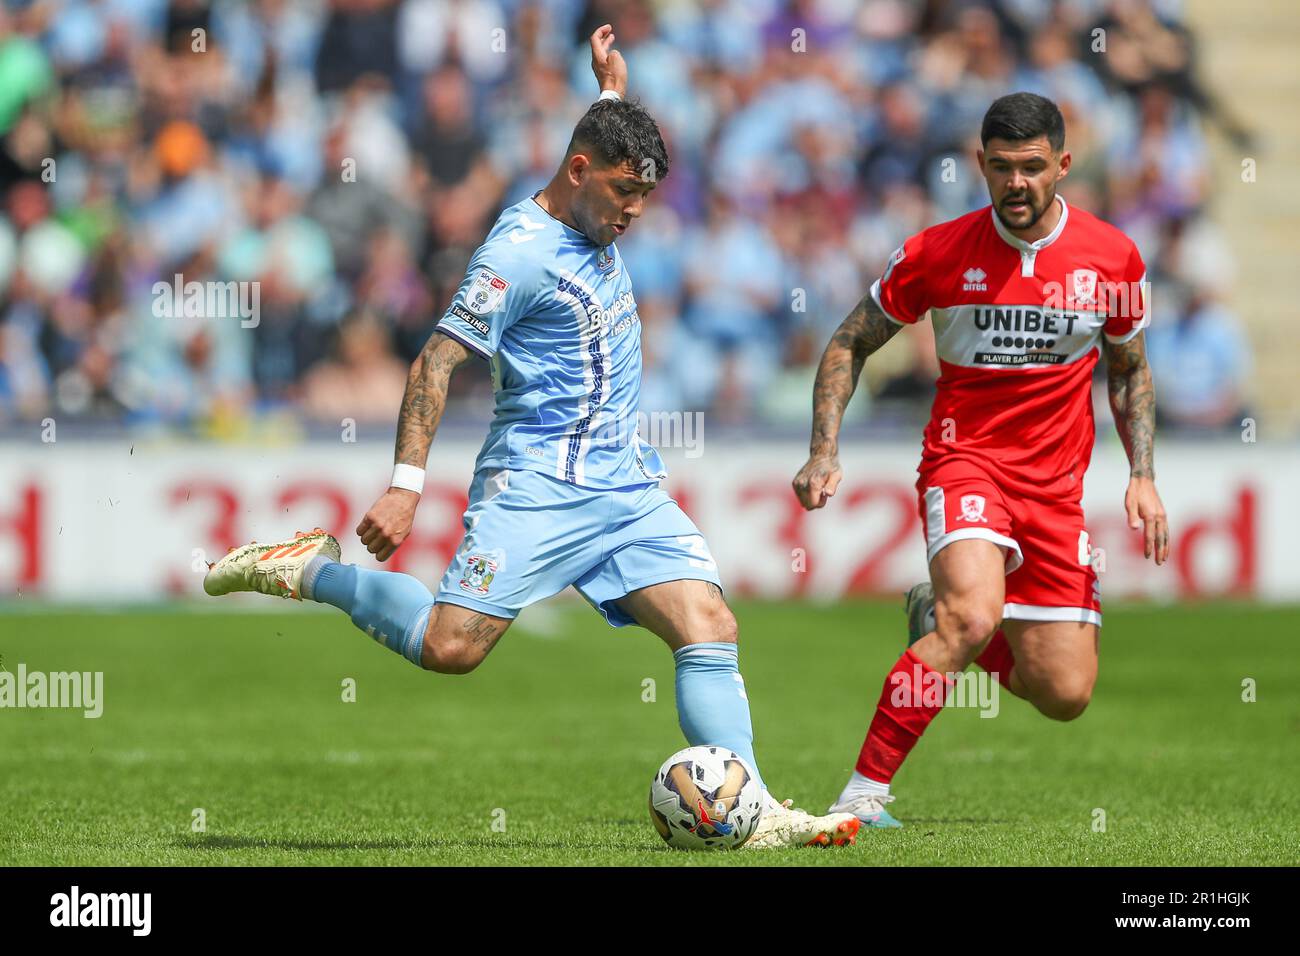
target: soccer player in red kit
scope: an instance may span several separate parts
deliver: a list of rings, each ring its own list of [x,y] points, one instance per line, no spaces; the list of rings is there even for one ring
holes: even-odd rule
[[[942,704],[942,694],[924,690],[952,685],[956,675],[974,661],[1049,718],[1071,721],[1086,709],[1096,679],[1101,615],[1098,582],[1081,503],[1083,481],[1095,440],[1090,378],[1100,355],[1106,360],[1111,408],[1132,469],[1124,503],[1130,527],[1145,534],[1145,556],[1162,565],[1168,557],[1168,527],[1153,471],[1154,395],[1142,330],[1146,324],[1145,267],[1134,242],[1112,226],[1064,202],[1056,187],[1070,169],[1062,114],[1049,99],[1017,92],[994,101],[983,120],[978,163],[988,185],[991,205],[913,235],[890,257],[883,274],[835,333],[823,355],[816,380],[810,457],[792,484],[805,509],[823,508],[842,480],[836,436],[865,360],[901,329],[931,314],[941,372],[930,422],[925,432],[917,487],[931,580],[908,594],[909,647],[889,674],[851,779],[832,810],[853,813],[872,827],[900,826],[888,811],[891,779]]]

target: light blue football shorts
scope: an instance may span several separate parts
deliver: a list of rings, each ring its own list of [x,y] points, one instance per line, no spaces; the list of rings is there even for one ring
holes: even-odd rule
[[[707,581],[722,587],[715,563],[698,528],[670,496],[655,484],[611,491],[583,488],[528,469],[481,469],[474,477],[464,518],[466,534],[440,584],[435,599],[512,620],[521,609],[573,585],[615,628],[637,623],[614,603],[634,590],[669,581],[687,579]]]

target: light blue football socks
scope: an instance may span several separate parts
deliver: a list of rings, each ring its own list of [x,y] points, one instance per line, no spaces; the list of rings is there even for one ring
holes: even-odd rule
[[[302,588],[303,598],[331,605],[345,611],[356,626],[379,643],[419,666],[428,617],[435,603],[433,594],[418,579],[408,574],[365,569],[317,555],[305,570]],[[737,644],[712,642],[687,645],[674,652],[676,696],[679,724],[688,744],[724,746],[740,755],[758,775],[748,701],[739,670]]]
[[[680,728],[690,745],[713,745],[728,748],[742,757],[753,770],[764,790],[753,750],[753,733],[748,701],[738,666],[738,649],[735,643],[712,642],[687,645],[674,651],[676,700]]]
[[[424,634],[435,597],[418,579],[409,574],[365,569],[349,564],[342,564],[322,555],[313,558],[304,572],[302,590],[304,598],[332,605],[348,613],[353,623],[380,644],[420,666]]]

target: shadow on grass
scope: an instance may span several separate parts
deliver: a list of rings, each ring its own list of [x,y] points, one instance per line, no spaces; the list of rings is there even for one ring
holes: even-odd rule
[[[988,818],[934,818],[912,817],[904,820],[904,827],[918,827],[925,825],[943,825],[968,824],[984,826],[991,825],[1003,825],[1012,823],[1014,821]]]
[[[394,851],[449,850],[573,850],[574,846],[562,842],[522,841],[508,841],[504,839],[476,838],[410,840],[385,839],[381,840],[302,840],[230,835],[216,835],[178,839],[172,844],[178,848],[205,851],[256,850],[311,851],[362,851],[385,850]]]

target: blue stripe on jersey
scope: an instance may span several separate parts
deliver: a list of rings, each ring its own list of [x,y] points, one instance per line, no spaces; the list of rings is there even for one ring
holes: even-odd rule
[[[603,396],[604,372],[601,350],[601,338],[598,327],[596,333],[588,336],[587,349],[591,364],[592,378],[592,388],[587,396],[586,413],[574,426],[570,436],[566,456],[564,479],[571,482],[576,481],[576,465],[583,437],[589,430],[595,413],[598,409]],[[561,278],[557,287],[558,294],[570,296],[577,300],[582,307],[582,315],[578,321],[591,325],[592,298],[587,289],[577,279],[566,275]],[[598,313],[601,307],[597,301],[595,308]],[[580,327],[579,334],[587,334]]]

